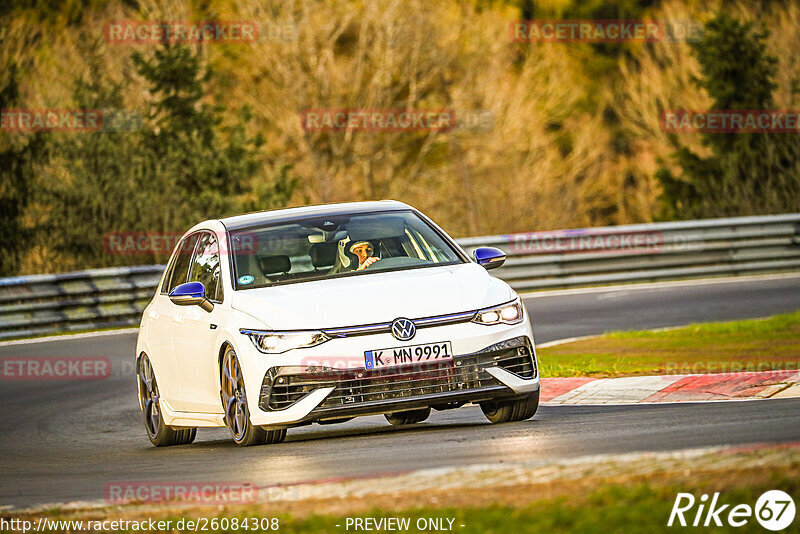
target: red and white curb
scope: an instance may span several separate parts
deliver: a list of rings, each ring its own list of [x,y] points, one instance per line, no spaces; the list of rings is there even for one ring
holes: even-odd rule
[[[549,404],[613,404],[731,400],[800,397],[800,371],[794,370],[688,375],[641,376],[615,378],[568,377],[564,378],[542,378],[540,401]]]

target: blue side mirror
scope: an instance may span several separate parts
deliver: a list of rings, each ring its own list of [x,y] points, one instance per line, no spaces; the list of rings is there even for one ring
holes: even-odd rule
[[[506,259],[506,255],[502,250],[491,247],[479,247],[473,253],[473,257],[478,264],[489,270],[502,266]]]
[[[177,286],[169,293],[169,297],[172,302],[177,305],[184,306],[198,305],[203,309],[208,312],[212,311],[214,306],[212,302],[205,296],[205,289],[202,283],[194,281],[181,284]]]

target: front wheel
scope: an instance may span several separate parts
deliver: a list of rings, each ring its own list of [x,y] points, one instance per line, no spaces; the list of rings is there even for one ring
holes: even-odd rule
[[[137,362],[138,390],[139,402],[148,436],[152,444],[158,447],[187,444],[193,442],[196,436],[196,428],[176,428],[166,425],[161,415],[159,390],[151,363],[147,355],[142,355]]]
[[[480,403],[480,406],[487,419],[492,423],[501,423],[527,420],[534,416],[538,408],[539,402],[539,391],[536,392],[522,399],[510,401],[491,401]]]
[[[222,388],[221,395],[223,405],[225,422],[235,443],[241,446],[249,446],[282,442],[286,436],[286,429],[267,430],[262,427],[251,425],[244,383],[243,374],[234,350],[229,346],[224,354],[223,361],[221,383]]]

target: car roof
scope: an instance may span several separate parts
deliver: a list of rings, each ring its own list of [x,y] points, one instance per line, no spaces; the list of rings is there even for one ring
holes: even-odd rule
[[[307,217],[347,215],[384,211],[404,210],[413,209],[408,205],[399,201],[389,200],[380,201],[350,202],[307,206],[249,213],[220,219],[223,225],[229,230],[235,230],[264,224],[286,222]]]

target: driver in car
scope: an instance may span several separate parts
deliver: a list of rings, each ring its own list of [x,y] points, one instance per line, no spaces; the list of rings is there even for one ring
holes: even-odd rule
[[[362,270],[380,260],[380,258],[373,256],[374,250],[373,245],[366,241],[359,241],[350,246],[350,252],[354,254],[358,257],[359,265],[356,270]]]

